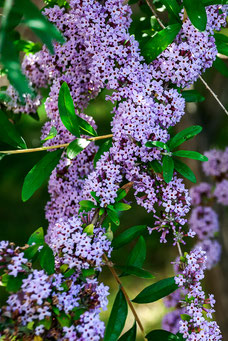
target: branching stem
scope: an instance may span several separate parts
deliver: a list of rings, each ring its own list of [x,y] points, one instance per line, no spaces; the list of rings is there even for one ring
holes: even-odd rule
[[[147,3],[152,12],[156,18],[160,26],[164,29],[165,27],[165,25],[164,25],[154,9],[151,3],[150,4],[150,0],[146,0]]]
[[[70,143],[64,143],[66,144],[61,144],[57,145],[47,146],[35,148],[25,149],[12,150],[4,151],[0,151],[0,154],[16,154],[27,153],[43,151],[51,149],[67,148]],[[95,141],[109,138],[113,137],[113,134],[109,134],[107,135],[99,136],[95,137],[87,138],[88,141]]]
[[[144,330],[144,329],[135,309],[121,281],[115,270],[109,261],[106,255],[104,253],[103,257],[105,261],[105,262],[109,269],[116,281],[120,286],[120,288],[123,293],[130,308],[140,329],[144,336],[145,335]]]

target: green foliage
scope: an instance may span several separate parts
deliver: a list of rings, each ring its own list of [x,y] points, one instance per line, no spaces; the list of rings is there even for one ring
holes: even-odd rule
[[[146,246],[145,239],[142,237],[144,236],[140,236],[136,244],[130,253],[126,263],[128,267],[129,266],[133,266],[138,268],[142,268],[143,265],[146,258]],[[126,275],[124,272],[121,276]]]
[[[16,292],[21,288],[22,282],[25,277],[22,273],[19,273],[17,276],[17,277],[12,276],[12,275],[5,274],[2,276],[1,283],[2,281],[1,286],[5,286],[7,291],[10,292]]]
[[[228,4],[228,0],[203,0],[204,5],[206,6],[219,4],[226,5]]]
[[[99,149],[96,154],[94,158],[94,167],[96,167],[97,162],[98,162],[102,155],[110,149],[112,145],[112,141],[113,140],[109,139],[103,143],[99,148]]]
[[[175,282],[174,277],[170,277],[159,281],[143,289],[133,300],[133,302],[142,304],[143,303],[150,303],[158,300],[170,294],[175,291],[178,287],[176,283]]]
[[[228,56],[228,38],[227,36],[220,33],[215,33],[214,36],[217,48],[219,53],[224,55],[227,56]]]
[[[171,15],[175,16],[175,17],[178,21],[180,20],[179,16],[180,10],[181,12],[181,7],[176,0],[160,0],[163,5],[165,5],[166,8]]]
[[[78,121],[75,111],[73,100],[70,93],[70,90],[66,82],[64,82],[61,87],[59,92],[58,103],[59,112],[61,120],[64,125],[71,133],[77,137],[80,137],[80,133]]]
[[[172,43],[179,32],[181,28],[181,24],[175,24],[167,26],[165,29],[155,33],[153,37],[149,39],[144,46],[143,46],[141,51],[147,63],[150,63],[158,56]]]
[[[60,159],[62,154],[62,150],[58,148],[58,150],[52,152],[48,152],[29,172],[26,176],[24,180],[24,182],[22,190],[22,199],[23,201],[27,201],[34,193],[48,178],[51,174],[53,170],[57,165]]]
[[[66,312],[61,311],[59,315],[56,317],[62,328],[63,327],[70,327],[72,325],[72,321],[70,315],[65,313]]]
[[[186,102],[203,102],[205,99],[205,97],[200,94],[200,93],[195,90],[184,90],[186,91],[182,91],[181,93],[184,98]]]
[[[208,161],[208,158],[205,156],[195,151],[181,150],[180,150],[173,152],[173,154],[174,156],[183,157],[187,158],[192,159],[198,160],[204,162],[204,161]]]
[[[185,164],[182,162],[176,159],[174,159],[174,164],[175,170],[181,174],[183,176],[189,180],[194,183],[196,183],[196,178],[194,174],[190,168]]]
[[[167,184],[168,183],[172,180],[173,176],[174,168],[174,162],[171,156],[165,155],[164,155],[162,159],[163,175],[164,180]]]
[[[30,237],[28,241],[28,244],[31,245],[34,243],[38,245],[43,245],[44,243],[44,232],[42,227],[41,227],[37,229]]]
[[[134,341],[136,340],[137,326],[136,321],[133,326],[124,334],[120,337],[118,341]]]
[[[42,47],[40,43],[33,43],[35,42],[19,39],[14,41],[14,45],[15,45],[18,51],[21,51],[27,54],[34,53],[35,53],[41,50]]]
[[[203,31],[206,29],[207,21],[207,16],[205,6],[202,0],[183,0],[183,4],[186,10],[188,16],[191,22],[198,30]]]
[[[107,326],[105,331],[104,340],[105,341],[116,341],[121,333],[124,327],[125,323],[127,317],[128,309],[127,303],[124,295],[121,290],[120,288],[118,292],[113,305],[112,309]]]
[[[83,150],[90,144],[90,141],[87,140],[83,138],[79,138],[71,142],[67,148],[67,156],[69,159],[73,159]]]
[[[146,339],[149,341],[180,341],[181,339],[176,335],[169,332],[165,330],[154,330],[152,331],[146,335]]]
[[[41,267],[47,272],[48,276],[49,275],[53,274],[55,270],[55,260],[53,252],[51,248],[45,243],[42,248],[40,252],[39,251],[39,256],[38,256]]]
[[[150,148],[155,147],[156,147],[169,151],[169,147],[167,146],[168,145],[160,141],[149,141],[147,142],[146,142],[145,146]]]
[[[43,143],[48,140],[51,139],[52,139],[57,136],[58,132],[56,128],[53,126],[52,126],[48,134],[41,142],[42,143]]]
[[[171,151],[172,150],[174,149],[186,141],[192,138],[198,134],[202,131],[202,127],[200,126],[192,126],[185,129],[178,133],[172,138],[167,143]]]
[[[146,279],[153,279],[155,276],[149,272],[141,268],[135,266],[129,265],[124,266],[116,265],[116,269],[117,268],[123,271],[124,274],[133,275],[137,277],[143,278]]]
[[[5,113],[1,110],[0,111],[0,140],[16,148],[20,148],[24,149],[27,148],[26,144],[24,140],[20,135],[13,124],[9,121]]]
[[[146,230],[146,225],[137,225],[139,226],[134,226],[130,228],[129,228],[120,234],[116,237],[115,238],[112,243],[112,247],[115,249],[117,249],[127,244],[140,235]]]
[[[79,212],[84,212],[82,211],[88,212],[92,210],[92,209],[96,207],[94,203],[95,202],[93,202],[89,200],[83,200],[79,202],[80,206],[80,208]]]
[[[85,120],[78,116],[77,117],[78,123],[80,130],[81,133],[84,134],[91,136],[97,136],[97,133],[95,129]]]
[[[218,71],[224,76],[228,78],[228,67],[224,60],[220,58],[217,56],[215,61],[214,61],[213,65],[216,69]]]

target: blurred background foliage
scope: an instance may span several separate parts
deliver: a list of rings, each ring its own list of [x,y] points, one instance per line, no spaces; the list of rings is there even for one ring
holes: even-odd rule
[[[0,165],[0,211],[0,236],[1,240],[9,240],[21,245],[27,242],[29,235],[40,226],[47,228],[44,209],[49,197],[47,190],[47,185],[39,189],[30,200],[24,203],[21,199],[21,191],[24,177],[33,166],[43,156],[44,152],[7,156],[3,158]],[[203,133],[185,144],[186,149],[190,148],[202,153],[212,147],[225,148],[228,144],[228,118],[199,80],[194,86],[206,99],[203,103],[187,103],[187,112],[176,128],[179,131],[195,123],[203,126]],[[208,273],[205,285],[208,291],[215,293],[217,301],[217,318],[223,332],[224,340],[228,340],[227,322],[228,318],[227,306],[228,302],[228,228],[227,224],[228,212],[220,208],[221,238],[223,246],[223,258],[221,264]],[[155,232],[150,235],[146,234],[147,252],[147,257],[144,268],[152,272],[158,280],[172,275],[172,266],[170,262],[175,260],[178,252],[169,240],[167,244],[159,244],[159,235]],[[104,101],[107,91],[103,90],[96,99],[91,102],[85,112],[94,117],[98,127],[98,135],[108,134],[110,130],[112,103]],[[40,147],[40,133],[42,126],[46,119],[44,106],[39,109],[39,121],[23,114],[17,124],[18,130],[24,138],[29,147]],[[144,305],[135,305],[146,331],[160,327],[162,316],[167,312],[161,300],[155,303]],[[145,209],[138,207],[135,203],[131,194],[132,206],[131,211],[122,214],[120,227],[116,233],[135,225],[144,225],[153,226],[153,214],[146,214]],[[228,102],[227,94],[228,88],[228,83],[226,78],[218,73],[215,69],[211,69],[203,76],[227,108]],[[130,276],[122,278],[131,299],[146,286],[150,284],[152,280],[144,280]],[[109,307],[111,307],[118,288],[108,269],[104,269],[100,277],[101,281],[110,286],[110,298]],[[113,252],[113,260],[116,264],[123,265],[129,253],[130,249],[134,246],[134,242]],[[189,165],[195,173],[198,181],[207,180],[202,173],[200,163],[191,159]],[[134,13],[134,20],[133,25],[137,26],[140,18],[144,18],[144,13],[138,9],[138,5],[133,5]],[[134,323],[130,311],[129,316],[125,331]],[[22,33],[28,38],[34,38],[30,31]],[[0,298],[3,304],[5,297],[4,292],[0,291]],[[110,310],[101,314],[106,321]],[[0,143],[0,150],[4,150],[6,146]],[[1,85],[6,84],[6,80],[1,78]],[[41,1],[35,1],[37,5],[41,8]],[[187,188],[191,186],[190,182],[186,181]],[[160,14],[166,20],[165,13]],[[223,33],[228,34],[225,29]],[[187,249],[191,246],[187,245]]]

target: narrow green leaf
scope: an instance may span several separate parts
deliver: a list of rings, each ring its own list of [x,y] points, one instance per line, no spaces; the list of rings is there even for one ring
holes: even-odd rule
[[[118,202],[114,204],[114,209],[117,211],[126,211],[131,209],[131,206],[127,204]]]
[[[36,245],[33,245],[24,250],[24,257],[28,259],[29,260],[31,259],[37,254],[39,246],[41,245],[37,244],[34,244]]]
[[[43,245],[44,243],[44,232],[42,227],[39,228],[29,237],[28,244],[31,245],[34,243],[38,245]]]
[[[142,234],[145,230],[147,226],[145,225],[137,225],[139,226],[134,226],[126,230],[120,234],[116,237],[114,239],[112,243],[113,248],[116,249],[117,249],[127,244],[135,238]]]
[[[174,156],[183,157],[191,159],[193,159],[201,161],[208,161],[208,158],[205,156],[195,151],[179,150],[180,151],[173,152],[173,154]]]
[[[154,302],[170,294],[175,291],[178,287],[178,286],[175,282],[174,277],[170,277],[159,281],[147,287],[140,292],[133,300],[133,302],[142,304],[143,303],[149,303]]]
[[[151,168],[153,169],[155,173],[162,173],[162,165],[156,160],[154,160],[148,163],[149,169]]]
[[[134,341],[136,340],[137,326],[136,321],[133,326],[124,334],[120,337],[118,341]]]
[[[174,159],[174,166],[175,170],[181,174],[181,175],[189,180],[194,183],[196,183],[196,178],[194,174],[190,168],[187,165],[180,161],[176,159]]]
[[[109,209],[107,209],[107,213],[109,217],[114,224],[118,226],[120,225],[120,221],[118,215],[116,211]]]
[[[206,29],[207,21],[207,16],[205,8],[205,6],[201,0],[183,0],[183,4],[187,12],[187,14],[191,22],[198,30],[203,31]]]
[[[173,176],[174,168],[174,163],[172,157],[165,155],[162,159],[163,176],[165,182],[168,183],[172,180]]]
[[[181,28],[181,24],[174,24],[168,26],[164,29],[158,32],[148,41],[146,43],[142,48],[141,52],[145,59],[147,63],[151,63],[157,57],[173,42],[179,32]]]
[[[187,91],[182,91],[182,93],[181,93],[184,98],[186,102],[203,102],[205,99],[205,97],[200,94],[200,93],[195,90],[185,90]]]
[[[126,198],[127,193],[125,189],[120,188],[117,192],[117,196],[115,200],[117,202],[118,202],[124,198],[125,196]]]
[[[116,265],[115,267],[119,268],[121,270],[125,273],[129,275],[133,275],[141,278],[148,279],[153,279],[155,276],[149,272],[141,268],[136,267],[131,265],[122,266]]]
[[[50,275],[54,273],[55,269],[55,258],[52,250],[46,243],[42,248],[40,252],[39,253],[39,259],[41,267],[46,271],[48,275]]]
[[[110,139],[109,139],[103,143],[99,148],[99,149],[96,154],[94,158],[94,166],[95,168],[98,161],[105,152],[109,151],[110,147],[111,149],[112,144],[112,140]]]
[[[104,339],[104,341],[116,341],[121,333],[124,327],[127,316],[128,310],[128,306],[125,298],[124,295],[120,289],[115,299],[110,316],[105,332]]]
[[[141,237],[140,235],[139,239],[134,247],[130,253],[128,258],[127,261],[127,265],[134,266],[140,268],[142,267],[146,258],[146,245],[145,240],[142,235]]]
[[[45,143],[44,142],[57,136],[58,132],[56,128],[53,126],[52,126],[48,134],[41,142],[41,143]]]
[[[228,0],[203,0],[204,5],[207,6],[219,4],[225,5],[228,4]]]
[[[165,330],[154,330],[152,331],[146,335],[146,339],[149,341],[179,341],[179,337],[176,335],[169,332]]]
[[[200,126],[192,126],[185,129],[178,133],[172,138],[167,143],[170,149],[171,150],[172,150],[186,141],[192,138],[196,135],[200,133],[202,131],[202,127]]]
[[[216,57],[216,59],[213,64],[213,65],[216,69],[217,70],[224,76],[228,78],[228,67],[224,60],[218,57]]]
[[[0,111],[0,140],[16,148],[19,148],[26,149],[27,147],[25,142],[18,132],[15,127],[8,119],[5,113],[1,110]]]
[[[82,151],[89,145],[91,141],[89,141],[83,138],[79,138],[71,142],[67,148],[67,156],[69,159],[73,159]]]
[[[22,199],[23,201],[27,201],[34,193],[45,181],[51,174],[53,170],[57,165],[59,161],[62,154],[62,150],[58,148],[58,150],[52,152],[48,152],[29,172],[26,176],[24,180],[24,182],[22,190]]]
[[[14,45],[15,45],[17,50],[25,52],[27,54],[31,53],[35,53],[41,50],[42,49],[42,45],[39,43],[35,43],[31,41],[21,40],[23,39],[19,39],[14,41]]]
[[[169,147],[167,146],[168,145],[160,141],[149,141],[147,142],[146,142],[145,146],[150,148],[154,147],[158,147],[165,150],[169,151]]]
[[[173,15],[179,20],[180,20],[179,14],[181,10],[181,5],[180,7],[176,0],[160,0],[163,5],[165,5],[165,6],[169,13]]]
[[[71,133],[77,137],[80,137],[80,133],[79,128],[77,116],[76,117],[75,110],[73,100],[71,96],[69,88],[66,82],[64,82],[61,87],[59,92],[58,103],[59,112],[61,120],[64,125]]]
[[[8,274],[7,287],[6,286],[7,290],[7,291],[11,292],[15,292],[19,291],[20,287],[21,289],[22,282],[25,277],[25,275],[21,273],[19,273],[16,277],[9,275]]]
[[[87,269],[82,269],[82,274],[84,278],[94,276],[95,274],[95,269],[94,268],[91,268]]]
[[[59,316],[57,315],[56,317],[62,328],[63,327],[70,327],[72,325],[72,321],[70,315],[69,315],[62,311]]]
[[[22,13],[24,17],[23,21],[42,41],[47,47],[52,54],[54,53],[53,40],[63,44],[65,40],[63,36],[60,32],[54,25],[49,22],[45,16],[43,16],[39,9],[29,0],[20,0],[19,2],[15,0],[15,8],[18,13]]]
[[[83,200],[79,202],[80,206],[80,208],[79,212],[85,211],[88,212],[92,210],[92,209],[96,207],[94,203],[95,202],[93,202],[89,200]]]
[[[228,44],[222,41],[218,40],[216,40],[216,44],[218,51],[218,53],[222,54],[226,56],[228,56]]]
[[[85,134],[91,136],[97,136],[97,132],[96,131],[87,121],[83,119],[79,116],[77,116],[78,123],[82,134]]]

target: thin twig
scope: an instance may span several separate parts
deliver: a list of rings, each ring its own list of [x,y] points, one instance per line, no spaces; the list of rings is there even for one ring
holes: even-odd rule
[[[183,257],[183,255],[180,244],[178,241],[177,244],[178,250],[180,257]]]
[[[110,264],[108,259],[106,255],[104,253],[103,257],[110,271],[117,282],[120,286],[120,288],[123,293],[130,308],[140,329],[142,331],[143,335],[145,334],[144,331],[144,329],[141,322],[133,305],[124,287],[123,286],[122,282],[121,282],[119,277],[114,269]]]
[[[154,9],[151,3],[150,4],[150,0],[146,0],[147,3],[152,12],[156,18],[160,26],[164,29],[165,27],[161,20]]]
[[[228,116],[228,112],[225,107],[219,99],[217,95],[214,92],[209,86],[205,80],[200,76],[199,77],[199,78],[202,82],[212,95],[224,111]]]
[[[0,151],[0,154],[16,154],[27,153],[43,151],[51,149],[67,148],[70,143],[64,143],[66,144],[61,144],[57,145],[47,146],[35,148],[25,149],[12,150],[4,151]],[[107,135],[99,136],[95,137],[87,138],[88,141],[95,141],[109,138],[113,137],[113,134],[109,134]]]

